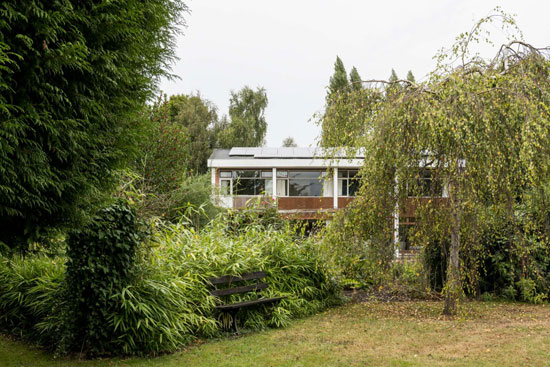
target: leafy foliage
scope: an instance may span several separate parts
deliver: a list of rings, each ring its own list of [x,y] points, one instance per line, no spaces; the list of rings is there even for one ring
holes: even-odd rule
[[[218,119],[216,108],[212,103],[198,95],[174,95],[170,97],[167,103],[168,113],[168,118],[171,123],[182,128],[188,138],[188,143],[186,163],[191,174],[202,174],[207,172],[207,160],[216,144],[217,136],[217,131],[215,129]]]
[[[287,138],[283,139],[282,146],[285,147],[297,147],[297,143],[295,141],[293,137],[289,136]]]
[[[265,136],[267,129],[267,123],[265,119],[264,112],[268,104],[268,99],[265,89],[259,87],[255,90],[246,86],[237,92],[231,91],[229,110],[229,114],[230,120],[222,119],[217,127],[218,131],[218,146],[222,148],[230,148],[235,146],[250,147],[261,146],[264,142]]]
[[[513,208],[516,201],[523,201],[522,194],[528,187],[538,191],[549,178],[550,160],[547,144],[550,134],[550,122],[546,107],[550,105],[550,92],[547,81],[550,74],[550,64],[546,49],[537,49],[522,41],[512,40],[501,47],[495,58],[486,60],[470,53],[471,44],[489,37],[483,26],[497,19],[502,21],[503,27],[517,35],[513,19],[497,10],[496,14],[483,19],[471,31],[460,35],[451,50],[443,50],[438,58],[439,64],[426,83],[419,85],[406,81],[393,81],[370,85],[371,92],[363,103],[372,107],[362,121],[363,128],[355,133],[360,139],[352,140],[354,147],[362,147],[365,151],[365,162],[361,171],[362,183],[362,206],[359,223],[365,223],[361,240],[376,248],[392,248],[392,229],[389,221],[396,207],[405,208],[408,203],[416,208],[417,222],[424,223],[424,240],[438,240],[441,245],[449,244],[447,277],[444,289],[447,295],[445,313],[456,314],[458,298],[462,292],[461,269],[478,269],[467,263],[461,268],[461,254],[466,255],[479,249],[479,231],[482,226],[484,208],[502,203],[509,221],[516,224],[518,220]],[[420,193],[419,180],[421,169],[430,168],[434,180],[445,186],[448,196],[446,201],[414,199],[409,198],[409,193]],[[341,103],[334,105],[336,117],[349,113],[349,103],[343,99]],[[514,231],[506,235],[525,244],[526,238],[515,224]],[[344,130],[344,124],[334,124],[333,132]],[[478,274],[468,274],[473,280]]]
[[[339,288],[322,261],[314,239],[301,237],[289,223],[263,216],[252,210],[219,217],[199,232],[183,224],[154,223],[151,240],[145,242],[136,255],[131,255],[137,247],[135,229],[131,213],[119,203],[103,212],[102,219],[70,239],[72,257],[65,272],[62,258],[52,260],[40,255],[10,258],[0,257],[0,325],[7,330],[62,352],[83,350],[90,354],[155,354],[177,350],[194,339],[215,336],[223,332],[225,315],[215,311],[215,300],[209,293],[208,277],[229,274],[236,275],[261,269],[267,273],[267,296],[287,296],[278,306],[261,306],[240,311],[239,325],[252,329],[286,326],[291,318],[312,314],[339,302]],[[258,295],[233,296],[232,301],[246,300]],[[111,259],[113,253],[121,255]]]
[[[166,75],[169,64],[174,58],[174,35],[187,7],[179,0],[128,1],[124,0],[106,2],[61,0],[57,1],[5,0],[0,9],[0,154],[0,215],[3,225],[0,242],[24,248],[26,239],[33,240],[46,228],[77,222],[106,187],[111,187],[113,168],[129,155],[135,140],[132,127],[136,112],[151,95],[159,78]]]
[[[52,259],[42,255],[35,255],[24,258],[18,255],[10,257],[0,257],[0,328],[25,340],[50,347],[63,343],[68,319],[66,313],[67,300],[63,284],[65,277],[62,258]]]
[[[71,233],[67,241],[68,245],[66,279],[70,307],[68,311],[73,322],[71,329],[74,336],[73,344],[71,349],[75,349],[79,346],[90,354],[99,355],[118,351],[113,346],[112,340],[120,337],[110,325],[113,315],[120,312],[120,306],[112,296],[123,291],[137,274],[136,262],[138,249],[143,236],[136,217],[132,210],[120,200],[111,206],[101,210],[92,223],[82,230],[76,230]]]

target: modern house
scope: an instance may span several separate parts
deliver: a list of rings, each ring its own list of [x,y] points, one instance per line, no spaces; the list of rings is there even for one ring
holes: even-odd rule
[[[213,200],[218,206],[234,209],[239,209],[254,205],[274,206],[283,217],[306,220],[319,219],[330,219],[333,213],[349,204],[353,199],[359,187],[358,172],[365,158],[361,152],[353,156],[349,156],[344,149],[332,148],[330,156],[334,158],[327,159],[323,148],[291,148],[236,147],[229,150],[215,149],[207,162],[211,172],[211,181],[214,188]],[[396,208],[393,220],[393,237],[395,242],[400,244],[400,248],[406,251],[409,247],[407,232],[415,223],[414,210],[420,200],[435,200],[430,194],[433,183],[428,168],[424,168],[419,187],[427,189],[420,196],[410,197],[405,208]],[[441,184],[435,201],[445,200],[446,192]]]
[[[325,159],[322,148],[268,148],[257,147],[253,148],[233,148],[229,150],[215,149],[208,161],[208,166],[211,170],[212,184],[216,189],[214,199],[217,205],[228,208],[239,209],[251,204],[255,198],[268,198],[283,216],[299,219],[314,219],[327,218],[336,210],[344,207],[352,200],[359,185],[355,177],[363,162],[364,155],[349,157],[342,151],[337,151],[334,159]]]

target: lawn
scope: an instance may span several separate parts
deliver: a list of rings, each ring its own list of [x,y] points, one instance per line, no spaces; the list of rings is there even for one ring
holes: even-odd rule
[[[246,334],[241,337],[198,343],[178,353],[151,359],[141,359],[81,361],[55,358],[48,354],[0,336],[0,367],[51,366],[160,366],[172,367],[217,366],[448,366],[517,366],[521,365],[550,366],[550,306],[506,303],[473,302],[463,305],[461,317],[454,319],[445,319],[438,316],[443,304],[436,302],[401,302],[385,303],[370,302],[348,304],[309,318],[296,321],[289,328]]]

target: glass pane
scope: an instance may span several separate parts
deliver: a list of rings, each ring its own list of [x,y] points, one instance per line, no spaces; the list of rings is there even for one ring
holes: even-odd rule
[[[316,179],[308,179],[310,180],[302,179],[289,179],[289,192],[290,196],[322,196],[323,182]]]
[[[233,177],[236,178],[251,178],[258,177],[258,171],[250,170],[236,170],[238,171],[233,171]]]
[[[347,178],[348,176],[348,171],[343,170],[339,170],[338,173],[338,177],[341,178]]]
[[[221,180],[220,183],[220,194],[223,195],[230,195],[230,185],[231,181],[229,180]]]
[[[261,173],[261,177],[264,178],[271,178],[272,176],[272,171],[262,171]]]
[[[241,179],[234,181],[233,190],[233,191],[235,195],[255,195],[255,184],[254,179]]]
[[[297,179],[316,179],[318,180],[318,182],[321,177],[321,171],[289,171],[289,176],[292,180],[292,178]]]
[[[339,196],[348,196],[348,180],[346,179],[340,179],[339,182]]]
[[[255,195],[265,195],[265,180],[263,179],[255,179],[254,182],[255,191]]]
[[[230,171],[221,171],[220,173],[220,177],[223,178],[231,178],[232,174],[232,172]]]
[[[288,180],[277,180],[277,196],[288,196],[287,187]]]
[[[265,194],[268,195],[272,195],[273,193],[273,181],[270,179],[266,179],[265,182]]]
[[[288,171],[277,171],[277,177],[285,178],[288,177]]]
[[[355,196],[357,195],[359,190],[360,182],[358,179],[350,179],[349,181],[349,185],[348,192],[349,190],[348,196]]]

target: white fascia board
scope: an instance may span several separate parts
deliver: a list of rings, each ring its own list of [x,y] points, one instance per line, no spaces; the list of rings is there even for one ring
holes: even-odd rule
[[[215,159],[211,160],[208,160],[208,167],[223,168],[271,168],[275,167],[280,168],[320,168],[325,169],[329,167],[348,168],[358,168],[362,166],[365,160],[361,159],[342,159],[338,160],[312,159]]]

